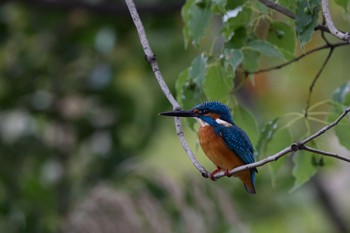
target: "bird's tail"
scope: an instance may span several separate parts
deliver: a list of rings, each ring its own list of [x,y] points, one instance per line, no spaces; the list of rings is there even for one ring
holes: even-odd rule
[[[243,180],[243,183],[245,188],[247,192],[251,194],[255,194],[256,193],[255,186],[255,171],[256,170],[252,169],[250,171],[250,179],[247,179]]]

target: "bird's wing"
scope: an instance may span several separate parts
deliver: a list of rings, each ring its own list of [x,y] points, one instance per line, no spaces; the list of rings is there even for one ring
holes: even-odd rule
[[[226,145],[246,164],[253,163],[254,161],[254,150],[249,138],[248,137],[246,133],[241,129],[235,125],[227,127],[224,126],[220,128],[220,133]]]

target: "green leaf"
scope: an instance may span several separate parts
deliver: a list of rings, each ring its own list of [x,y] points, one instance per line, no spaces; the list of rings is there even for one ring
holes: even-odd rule
[[[297,152],[296,153],[293,159],[294,165],[293,171],[292,173],[295,179],[294,185],[290,192],[292,192],[299,188],[300,187],[305,183],[310,180],[311,177],[315,175],[317,171],[317,167],[313,165],[313,155],[306,151],[302,150]]]
[[[247,133],[253,145],[257,142],[258,136],[258,130],[257,123],[252,113],[246,109],[241,106],[235,106],[233,109],[233,114],[234,122]]]
[[[259,157],[263,154],[267,153],[266,152],[267,145],[272,139],[274,134],[278,128],[278,124],[277,123],[279,119],[280,118],[276,118],[266,123],[265,124],[260,133],[259,139],[256,148],[256,156]]]
[[[243,67],[244,69],[250,72],[252,72],[256,71],[259,65],[259,61],[260,53],[255,50],[254,50],[250,48],[246,47],[242,49],[243,54],[244,58],[243,63],[242,61]]]
[[[296,37],[294,29],[289,25],[283,22],[278,21],[274,21],[269,24],[271,25],[270,26],[269,31],[267,37],[267,41],[274,45],[280,50],[283,55],[285,59],[289,60],[293,58],[295,49],[296,41]]]
[[[208,66],[207,73],[204,83],[204,92],[209,100],[215,100],[223,102],[227,99],[228,94],[229,94],[233,87],[233,77],[231,76],[227,76],[224,71],[223,67],[219,63],[215,63]]]
[[[192,38],[192,43],[196,46],[198,46],[200,40],[203,36],[209,24],[212,14],[210,8],[210,2],[206,1],[201,1],[199,2],[195,0],[188,0],[183,7],[181,13],[183,19],[185,24],[183,31],[185,43],[185,47],[187,48],[189,42]]]
[[[348,81],[348,82],[342,85],[334,91],[332,98],[333,102],[334,101],[333,105],[332,110],[333,111],[328,114],[327,119],[330,123],[331,122],[335,121],[344,110],[347,106],[348,108],[350,104],[350,81]],[[349,114],[348,116],[344,118],[334,127],[335,133],[338,139],[340,144],[350,150],[350,139],[349,141],[350,135],[350,120]]]
[[[203,54],[198,55],[193,61],[189,70],[189,74],[191,79],[199,86],[201,87],[205,78],[206,70],[207,66],[207,62],[208,58]]]
[[[225,13],[226,11],[225,7],[226,7],[227,0],[212,0],[212,9],[214,12],[221,13]]]
[[[245,45],[247,38],[247,29],[244,27],[239,27],[234,31],[234,35],[232,36],[230,40],[225,43],[225,48],[233,48],[237,49],[242,47]]]
[[[232,69],[233,74],[234,74],[238,66],[243,60],[244,57],[242,51],[241,51],[237,49],[225,49],[224,51],[224,55],[226,67],[228,64]]]
[[[255,40],[250,42],[246,46],[250,48],[268,56],[283,58],[283,56],[279,50],[273,45],[270,43],[266,41],[259,40]]]
[[[223,36],[224,34],[225,41],[230,41],[233,36],[235,35],[235,30],[242,27],[245,28],[248,26],[252,16],[252,9],[250,5],[251,4],[246,4],[243,6],[239,6],[232,10],[228,11],[226,15],[224,17],[224,26],[222,30]]]
[[[301,46],[304,47],[305,44],[310,41],[312,35],[314,31],[315,26],[317,25],[317,21],[319,16],[320,6],[320,1],[318,0],[297,0],[296,13],[296,17],[295,21],[296,25],[296,32],[298,37],[301,42]]]
[[[342,85],[334,91],[332,98],[335,102],[337,102],[345,106],[346,106],[350,105],[350,81],[349,81]]]
[[[203,85],[205,78],[207,70],[207,58],[203,53],[194,59],[190,67],[181,73],[176,83],[177,96],[179,101],[184,109],[190,109],[196,105],[206,100],[206,98],[203,89]],[[192,120],[188,120],[189,124],[192,129],[195,122]]]
[[[292,136],[290,130],[287,128],[281,128],[276,130],[273,136],[272,141],[271,139],[267,145],[266,152],[266,154],[269,156],[274,154],[278,152],[288,146],[291,145],[292,140]],[[284,156],[271,163],[269,163],[271,178],[273,185],[275,184],[277,176],[277,174],[280,168],[285,165],[285,161],[287,157],[288,156]]]
[[[183,96],[183,88],[186,82],[189,78],[189,68],[187,68],[187,69],[181,72],[177,80],[176,79],[175,87],[177,95],[177,99],[180,103],[181,106],[183,104],[182,100],[186,97]]]
[[[350,124],[349,117],[345,117],[347,118],[343,118],[335,127],[334,130],[340,144],[349,150],[350,150]],[[327,117],[327,119],[329,122],[333,122],[334,121],[338,118],[342,111],[338,111],[341,109],[335,107],[334,110],[334,112],[330,112]]]

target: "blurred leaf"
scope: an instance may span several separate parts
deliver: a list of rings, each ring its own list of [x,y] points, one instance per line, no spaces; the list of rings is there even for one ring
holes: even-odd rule
[[[332,100],[345,106],[346,106],[350,105],[350,81],[347,82],[339,87],[334,91],[332,96]]]
[[[266,149],[268,144],[272,139],[274,135],[274,134],[278,128],[278,124],[277,123],[279,119],[280,118],[276,118],[272,120],[267,122],[262,129],[260,133],[259,139],[256,148],[256,156],[259,157],[266,153]]]
[[[293,58],[295,49],[296,39],[295,33],[294,29],[286,23],[278,21],[274,21],[270,23],[270,25],[269,32],[267,37],[267,41],[274,45],[280,50],[283,55],[285,59],[289,60]]]
[[[313,165],[313,159],[312,159],[314,155],[312,153],[302,150],[297,152],[296,152],[293,158],[294,166],[293,171],[292,173],[295,179],[294,185],[290,192],[292,192],[299,188],[300,187],[305,183],[311,179],[311,177],[315,175],[317,171],[317,167]],[[316,148],[316,145],[312,147]]]
[[[189,73],[190,77],[196,85],[201,86],[202,86],[203,82],[204,81],[207,67],[207,57],[203,54],[200,55],[194,59],[189,70]]]
[[[183,88],[185,84],[189,77],[189,68],[187,68],[187,69],[181,72],[177,80],[176,81],[175,87],[177,95],[177,98],[180,103],[180,104],[184,104],[182,103],[184,98],[183,93]]]
[[[348,12],[348,8],[349,4],[350,1],[348,0],[335,0],[335,3],[341,7],[342,7],[345,12]]]
[[[232,69],[232,73],[234,74],[238,66],[243,60],[243,54],[240,50],[234,49],[225,49],[224,52],[225,64],[230,65],[230,66]]]
[[[185,3],[182,9],[181,14],[185,24],[183,31],[185,43],[185,47],[187,48],[189,41],[192,40],[192,43],[196,46],[198,46],[200,40],[203,36],[206,29],[208,27],[211,16],[212,16],[210,8],[210,1],[200,1],[200,3],[195,0],[190,0]]]
[[[215,12],[223,13],[226,12],[225,6],[226,7],[227,0],[213,0],[212,3],[212,10]]]
[[[328,113],[327,119],[330,123],[331,122],[335,121],[344,110],[345,108],[350,106],[350,81],[348,81],[348,82],[342,85],[334,91],[332,98],[334,102],[332,108],[332,112]],[[347,148],[349,151],[350,149],[350,123],[349,119],[350,119],[349,115],[345,117],[334,127],[335,133],[338,139],[340,144]]]
[[[244,26],[237,28],[234,32],[234,33],[229,40],[229,41],[226,42],[225,45],[226,48],[233,48],[237,49],[242,47],[244,46],[247,39],[247,30]]]
[[[247,46],[249,48],[257,51],[268,56],[272,56],[276,57],[283,58],[282,54],[281,53],[275,46],[270,43],[266,41],[259,40],[255,40],[248,43]]]
[[[320,6],[320,1],[318,0],[297,0],[296,15],[295,24],[296,22],[296,32],[301,43],[302,48],[305,44],[310,41],[312,35],[314,31],[315,26],[317,25],[317,21],[319,16]]]
[[[231,76],[227,76],[224,71],[220,63],[215,63],[208,66],[207,74],[204,83],[204,92],[209,100],[215,100],[223,102],[227,97],[230,91],[232,90],[233,86],[233,77]]]
[[[266,153],[269,157],[270,156],[291,145],[292,141],[292,136],[290,131],[289,128],[281,128],[276,130],[271,141],[268,144],[266,149]],[[272,183],[275,184],[277,178],[277,174],[280,168],[285,165],[285,161],[287,157],[288,156],[282,156],[282,157],[275,161],[271,163],[269,163],[271,174]]]
[[[257,70],[259,66],[259,61],[260,53],[255,50],[252,49],[248,47],[246,47],[242,49],[244,59],[243,62],[243,68],[248,71],[251,72],[253,72]]]
[[[190,109],[196,105],[206,100],[203,86],[206,75],[207,69],[207,58],[203,53],[194,59],[190,67],[181,73],[177,81],[176,86],[177,92],[177,96],[180,97],[180,103],[182,103],[182,109]],[[189,119],[189,125],[193,130],[194,121],[191,119]]]
[[[250,5],[248,4],[243,5],[245,6],[239,6],[235,8],[232,10],[227,11],[226,15],[224,17],[224,26],[222,30],[222,32],[226,41],[229,41],[235,34],[235,30],[242,27],[247,28],[251,19],[252,13],[252,9]]]
[[[255,145],[257,141],[258,137],[258,130],[257,123],[255,119],[255,118],[251,112],[241,106],[236,105],[233,109],[233,117],[235,124],[236,124],[246,132],[250,139],[253,145]]]

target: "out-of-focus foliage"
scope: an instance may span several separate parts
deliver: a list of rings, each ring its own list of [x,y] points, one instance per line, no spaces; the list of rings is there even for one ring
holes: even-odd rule
[[[121,164],[135,157],[138,153],[150,140],[153,133],[157,128],[156,113],[160,111],[160,106],[166,106],[159,91],[140,49],[138,39],[127,12],[126,18],[110,15],[105,16],[76,8],[66,11],[53,8],[43,8],[39,6],[9,1],[0,5],[0,173],[0,232],[55,232],[62,225],[61,221],[69,212],[74,200],[95,184],[105,180],[118,179]],[[150,39],[167,41],[156,48],[162,56],[163,47],[169,52],[173,51],[175,55],[182,48],[181,35],[175,36],[163,26],[178,25],[178,17],[166,17],[160,22],[154,19],[146,20],[152,33]],[[168,59],[181,64],[180,55],[175,59]]]

